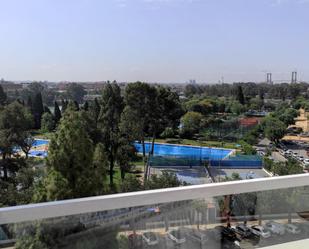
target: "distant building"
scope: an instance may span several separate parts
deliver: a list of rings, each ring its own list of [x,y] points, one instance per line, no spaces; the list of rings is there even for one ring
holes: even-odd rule
[[[23,89],[23,88],[22,84],[19,84],[15,83],[6,81],[2,79],[0,81],[0,84],[5,92],[12,92],[18,90]]]

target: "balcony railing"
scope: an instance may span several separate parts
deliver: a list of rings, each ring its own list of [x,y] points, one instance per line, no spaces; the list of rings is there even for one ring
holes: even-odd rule
[[[29,243],[40,243],[41,248],[176,248],[238,248],[269,247],[287,248],[290,242],[294,248],[309,248],[309,221],[309,174],[246,180],[181,187],[102,196],[9,207],[0,209],[0,240],[2,232],[6,237],[0,244],[10,242],[18,248],[27,248]]]

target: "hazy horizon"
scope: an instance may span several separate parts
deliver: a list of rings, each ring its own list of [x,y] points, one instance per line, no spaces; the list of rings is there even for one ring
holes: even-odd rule
[[[309,42],[308,22],[309,0],[137,0],[69,0],[65,1],[57,0],[11,0],[0,2],[2,12],[0,46],[1,59],[0,64],[0,78],[18,81],[49,81],[53,82],[66,81],[87,82],[101,81],[109,79],[124,82],[140,81],[164,83],[184,83],[194,78],[197,83],[216,83],[224,77],[224,82],[265,82],[265,72],[272,72],[274,81],[278,80],[290,82],[292,70],[298,71],[298,81],[309,81],[309,51],[307,47]]]

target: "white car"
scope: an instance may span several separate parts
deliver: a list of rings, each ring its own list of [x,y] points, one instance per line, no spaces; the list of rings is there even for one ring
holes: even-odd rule
[[[265,226],[266,228],[271,231],[271,233],[279,235],[284,235],[285,233],[285,229],[284,225],[281,224],[273,221],[270,221],[265,224]]]
[[[304,159],[304,161],[303,161],[305,165],[309,165],[309,159]]]
[[[264,238],[269,238],[271,235],[270,231],[269,231],[262,226],[255,225],[251,227],[251,232],[256,235]]]
[[[159,240],[157,234],[152,232],[146,232],[142,234],[142,239],[146,242],[148,246],[153,246],[158,244],[159,242]]]
[[[297,152],[293,152],[293,156],[296,157],[298,156],[298,153]]]
[[[292,224],[287,224],[285,225],[285,229],[288,233],[295,234],[299,234],[301,231],[300,230],[296,225]]]
[[[171,239],[174,243],[178,244],[182,244],[186,242],[186,237],[185,239],[184,232],[182,230],[178,229],[176,230],[172,230],[167,233],[169,239]]]
[[[297,159],[302,162],[304,159],[304,157],[302,156],[298,156]]]

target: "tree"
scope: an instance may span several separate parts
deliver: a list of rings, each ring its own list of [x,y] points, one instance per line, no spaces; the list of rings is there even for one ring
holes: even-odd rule
[[[59,122],[62,116],[61,113],[58,103],[55,101],[54,104],[54,116],[55,124],[57,125]]]
[[[47,195],[47,200],[61,199],[82,197],[96,194],[98,190],[96,187],[98,186],[96,181],[94,180],[97,172],[93,164],[93,146],[92,142],[89,138],[84,126],[85,124],[79,113],[68,108],[60,124],[49,145],[49,152],[46,164],[47,164],[48,174],[47,178],[50,184],[56,183],[50,188],[46,188]]]
[[[61,101],[61,109],[62,115],[64,113],[68,104],[68,101],[63,99]]]
[[[43,107],[44,111],[44,113],[47,113],[52,114],[51,111],[48,106],[44,105],[44,109]]]
[[[245,100],[242,88],[242,86],[238,85],[237,87],[236,96],[236,100],[239,101],[240,104],[243,105],[245,104]]]
[[[187,137],[192,137],[194,133],[196,133],[200,130],[201,126],[201,122],[203,117],[202,114],[201,114],[197,112],[187,112],[181,119],[181,125],[180,132],[182,136]]]
[[[20,141],[20,144],[19,144],[23,152],[25,153],[26,159],[28,159],[29,152],[31,149],[34,143],[34,139],[31,135],[31,134],[27,132],[27,134],[26,132],[24,136],[25,138],[25,139]]]
[[[117,150],[119,145],[120,132],[119,127],[120,119],[123,108],[123,101],[120,92],[120,87],[115,83],[109,83],[104,86],[102,94],[102,105],[100,113],[98,120],[100,130],[102,134],[102,142],[107,153],[110,165],[109,173],[110,175],[110,185],[112,188],[113,184],[114,165],[115,163]]]
[[[284,109],[283,113],[281,112],[277,114],[279,115],[278,117],[280,121],[281,121],[287,126],[294,124],[295,124],[295,120],[294,120],[298,115],[299,114],[298,111],[292,108],[286,108],[288,109]]]
[[[94,153],[93,160],[94,168],[96,172],[95,176],[96,178],[95,182],[99,185],[96,188],[102,191],[104,190],[106,179],[108,175],[109,169],[108,156],[105,151],[104,146],[102,143],[98,143],[95,148]]]
[[[129,140],[126,139],[126,137],[124,137],[120,139],[119,146],[117,152],[117,161],[120,168],[121,173],[121,177],[122,181],[124,180],[125,176],[126,173],[130,172],[130,171],[132,167],[132,163],[131,163],[134,156],[135,150],[134,145],[131,144]]]
[[[68,85],[67,90],[67,94],[68,98],[79,103],[80,104],[82,103],[84,95],[86,95],[86,92],[83,86],[79,84],[75,83],[72,83]]]
[[[135,132],[131,134],[138,140],[142,142],[143,152],[143,157],[145,162],[146,151],[145,150],[145,137],[150,134],[151,137],[158,122],[155,119],[157,115],[157,111],[156,106],[157,106],[156,93],[156,89],[148,84],[140,82],[135,82],[127,85],[124,96],[126,106],[125,110],[125,114],[123,120],[122,119],[124,128],[127,121],[129,129]],[[152,124],[153,120],[155,122]]]
[[[44,85],[39,82],[33,82],[29,84],[27,88],[28,88],[28,89],[31,93],[32,95],[36,95],[37,93],[41,93],[44,89]]]
[[[32,115],[33,113],[33,105],[31,96],[28,96],[27,102],[26,105],[31,113]]]
[[[286,131],[286,127],[285,124],[281,121],[273,117],[267,117],[266,119],[265,117],[261,125],[262,128],[266,137],[272,141],[274,142],[278,142],[284,135]]]
[[[256,151],[251,145],[244,141],[240,141],[239,143],[240,143],[242,150],[243,151],[245,155],[255,155],[256,153]]]
[[[303,169],[299,163],[294,159],[289,159],[287,162],[283,163],[282,162],[278,163],[273,163],[271,170],[274,174],[282,176],[283,175],[287,175],[298,174],[303,173]]]
[[[53,131],[55,127],[55,123],[54,118],[52,114],[46,112],[42,115],[41,124],[41,130],[44,132],[49,132]]]
[[[7,163],[11,156],[14,152],[16,147],[22,146],[29,135],[28,132],[32,125],[32,117],[28,110],[20,104],[16,102],[14,102],[4,107],[0,112],[0,148],[2,156],[1,164],[5,180],[7,180],[8,176],[8,170],[12,173],[17,169],[9,168]]]
[[[175,136],[174,130],[170,127],[166,127],[162,133],[161,132],[160,137],[165,138],[171,138]]]
[[[189,84],[185,86],[184,93],[186,97],[191,97],[196,94],[200,94],[202,91],[201,87],[199,85],[193,84]]]
[[[157,100],[158,104],[156,114],[157,112],[157,118],[155,119],[159,118],[161,122],[160,127],[163,130],[159,130],[160,134],[165,128],[166,127],[171,127],[175,130],[179,125],[181,116],[185,113],[181,105],[179,97],[177,93],[172,91],[171,90],[171,89],[167,87],[159,86],[157,89]]]
[[[20,157],[14,157],[10,158],[6,158],[5,162],[7,166],[10,170],[10,174],[9,174],[7,179],[0,175],[0,207],[5,206],[14,206],[20,204],[25,204],[29,203],[32,197],[33,193],[33,188],[35,180],[39,178],[41,173],[40,170],[34,170],[30,162],[24,158]],[[3,162],[1,160],[1,165]]]
[[[183,182],[178,179],[176,174],[174,173],[170,173],[166,171],[164,171],[163,170],[162,175],[158,176],[159,175],[151,175],[150,179],[148,179],[145,183],[145,188],[148,189],[157,189],[164,188],[177,187],[181,185],[185,185],[186,183]]]
[[[237,102],[233,101],[230,106],[230,109],[231,113],[235,114],[240,115],[240,114],[245,112],[245,107],[241,104]]]
[[[7,100],[7,96],[3,89],[3,88],[0,84],[0,106],[6,105],[5,104]]]
[[[40,92],[35,95],[33,103],[33,107],[34,123],[36,129],[40,129],[41,125],[41,119],[44,112],[43,102],[42,100],[42,96]]]
[[[131,174],[127,175],[126,175],[124,179],[121,183],[121,192],[128,192],[139,191],[143,189],[143,185],[142,187],[140,180],[134,175]]]

